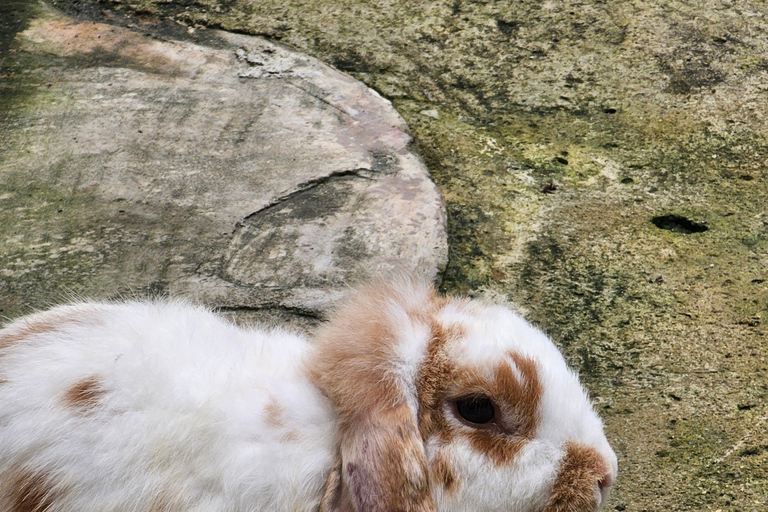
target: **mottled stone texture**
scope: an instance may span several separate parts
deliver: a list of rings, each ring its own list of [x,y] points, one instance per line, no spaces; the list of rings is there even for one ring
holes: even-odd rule
[[[434,278],[445,267],[446,245],[443,202],[423,163],[409,150],[410,135],[389,102],[362,84],[309,57],[257,38],[226,33],[211,34],[206,44],[166,39],[128,28],[64,17],[41,4],[11,41],[4,57],[4,95],[19,91],[27,96],[4,104],[3,135],[0,144],[0,305],[9,317],[63,299],[66,294],[97,296],[164,294],[184,296],[245,315],[254,309],[319,317],[349,284],[386,272],[418,272]]]

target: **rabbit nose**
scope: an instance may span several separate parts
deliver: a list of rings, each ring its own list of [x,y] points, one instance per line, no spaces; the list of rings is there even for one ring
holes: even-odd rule
[[[595,512],[603,503],[607,497],[608,492],[616,477],[615,465],[611,462],[610,454],[601,452],[595,447],[577,442],[570,441],[565,444],[565,456],[561,459],[559,469],[551,492],[552,497],[541,512],[561,512],[565,511],[582,512]]]
[[[598,486],[601,492],[604,494],[610,489],[614,482],[614,478],[612,474],[606,472],[598,481]]]
[[[598,455],[596,467],[594,469],[596,470],[595,475],[597,479],[597,484],[601,492],[604,496],[613,484],[615,479],[615,475],[610,463],[603,453],[602,455]]]
[[[599,504],[598,506],[605,502],[609,494],[611,488],[615,481],[616,477],[615,471],[611,469],[611,464],[603,458],[598,475],[597,484],[599,491]]]

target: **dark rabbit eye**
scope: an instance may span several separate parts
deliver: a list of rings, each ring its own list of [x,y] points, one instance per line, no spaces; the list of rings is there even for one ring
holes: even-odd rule
[[[465,420],[470,423],[477,424],[484,424],[493,420],[495,415],[495,410],[493,402],[489,398],[479,397],[470,397],[456,400],[456,409],[459,415]]]

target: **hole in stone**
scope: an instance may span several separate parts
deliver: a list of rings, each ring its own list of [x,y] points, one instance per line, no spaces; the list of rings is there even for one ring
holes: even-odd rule
[[[672,214],[668,214],[651,218],[651,222],[658,228],[674,232],[687,234],[704,232],[709,229],[705,224],[693,221],[683,216]]]
[[[558,190],[559,186],[552,180],[550,180],[549,183],[545,184],[543,188],[542,187],[542,192],[546,194],[549,194],[553,193]]]
[[[602,111],[607,114],[615,114],[617,111],[617,109],[613,108],[606,108]]]
[[[739,456],[742,457],[747,457],[751,456],[758,455],[760,454],[762,450],[761,447],[751,447],[743,449],[739,452]]]
[[[559,156],[554,159],[557,163],[563,164],[561,165],[566,165],[568,164],[568,160],[562,157]]]
[[[754,180],[754,177],[752,175],[746,174],[742,174],[744,175],[739,176],[740,179],[746,181],[750,181]]]
[[[629,177],[625,177],[620,180],[621,185],[622,184],[630,184],[634,182],[633,178]]]
[[[519,23],[515,21],[510,21],[499,19],[497,21],[497,25],[500,31],[504,34],[511,34],[517,31],[519,27]]]

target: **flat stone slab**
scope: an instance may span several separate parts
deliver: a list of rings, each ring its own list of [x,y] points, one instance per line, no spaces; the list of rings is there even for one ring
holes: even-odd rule
[[[0,309],[9,317],[65,299],[68,295],[108,297],[157,293],[189,297],[213,306],[245,313],[261,310],[318,317],[354,282],[382,273],[400,271],[437,276],[447,260],[444,205],[420,158],[410,151],[406,126],[389,102],[360,83],[310,57],[256,37],[209,31],[206,44],[161,38],[127,28],[68,18],[41,4],[25,29],[17,34],[3,57],[0,103]]]

